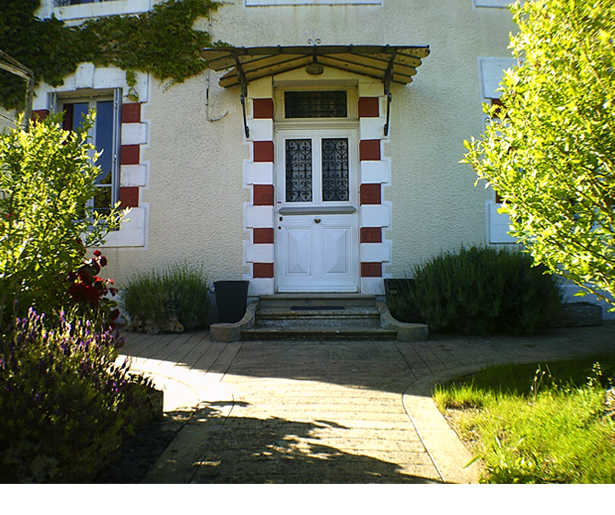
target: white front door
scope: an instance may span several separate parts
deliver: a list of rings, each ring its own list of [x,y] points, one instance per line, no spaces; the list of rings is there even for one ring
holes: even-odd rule
[[[343,129],[325,130],[290,130],[278,132],[276,139],[277,204],[276,209],[276,286],[278,292],[357,292],[359,288],[359,271],[357,142],[356,131]]]

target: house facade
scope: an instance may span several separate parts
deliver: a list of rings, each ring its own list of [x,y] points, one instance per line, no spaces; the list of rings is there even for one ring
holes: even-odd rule
[[[84,63],[56,89],[44,83],[37,88],[33,109],[40,115],[52,110],[65,110],[68,124],[93,106],[99,113],[93,139],[103,153],[105,174],[95,201],[102,207],[118,201],[131,210],[119,231],[109,234],[104,252],[109,262],[106,272],[120,287],[132,273],[184,261],[203,265],[210,281],[250,279],[249,296],[312,292],[383,294],[383,278],[404,276],[412,265],[442,251],[458,249],[462,244],[511,244],[506,216],[499,214],[492,190],[474,186],[476,177],[468,166],[459,163],[464,153],[463,140],[481,134],[485,119],[481,105],[499,97],[496,90],[504,69],[514,65],[508,48],[510,32],[515,30],[510,13],[501,0],[448,0],[444,3],[413,0],[227,0],[207,19],[198,20],[196,28],[210,32],[212,41],[224,41],[229,47],[203,50],[211,69],[169,89],[148,74],[137,73],[137,101],[129,100],[125,72]],[[71,24],[110,14],[136,14],[149,10],[158,0],[43,0],[39,18],[54,16]]]

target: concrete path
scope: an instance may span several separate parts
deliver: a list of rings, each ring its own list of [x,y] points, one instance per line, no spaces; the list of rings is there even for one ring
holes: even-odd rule
[[[148,373],[165,392],[165,410],[171,423],[191,417],[145,478],[144,483],[470,483],[478,481],[477,465],[464,468],[472,457],[435,407],[430,395],[433,385],[478,370],[489,364],[512,362],[538,362],[615,350],[615,324],[596,327],[556,330],[547,335],[530,338],[453,338],[437,336],[426,342],[379,341],[375,342],[210,342],[207,332],[161,335],[128,334],[124,354],[133,358],[133,369]]]

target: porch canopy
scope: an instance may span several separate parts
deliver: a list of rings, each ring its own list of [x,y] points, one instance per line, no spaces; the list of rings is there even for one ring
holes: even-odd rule
[[[278,74],[307,66],[307,72],[317,75],[323,72],[319,65],[339,69],[382,80],[387,90],[391,83],[409,84],[416,73],[416,68],[421,65],[421,59],[429,55],[429,46],[320,46],[316,46],[235,47],[204,48],[201,53],[202,57],[209,62],[209,67],[216,71],[233,68],[219,79],[219,84],[226,88],[238,85],[245,87],[247,83],[260,78]]]

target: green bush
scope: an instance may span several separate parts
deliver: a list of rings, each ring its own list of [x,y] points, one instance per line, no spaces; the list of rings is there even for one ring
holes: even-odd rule
[[[169,265],[161,269],[137,274],[130,279],[121,293],[121,305],[129,320],[127,329],[154,333],[161,331],[179,332],[185,330],[194,330],[207,327],[210,313],[210,292],[202,266],[192,267],[186,263]]]
[[[95,181],[101,170],[93,164],[89,153],[95,149],[87,141],[87,132],[95,118],[89,115],[79,130],[71,133],[62,129],[60,115],[51,115],[45,120],[30,123],[27,131],[16,128],[0,134],[0,330],[15,317],[25,317],[31,307],[49,317],[74,303],[68,289],[76,282],[68,277],[83,266],[87,247],[101,244],[106,234],[119,225],[119,213],[115,211],[103,216],[87,205],[95,192]]]
[[[115,364],[123,340],[115,330],[102,329],[91,322],[76,319],[68,320],[61,316],[59,322],[48,323],[31,309],[27,317],[20,319],[0,336],[0,459],[0,482],[79,482],[91,480],[104,464],[118,452],[119,432],[131,419],[133,413],[146,398],[150,384],[142,376],[131,376],[127,363]]]
[[[410,313],[419,321],[424,321],[434,331],[484,335],[494,333],[531,334],[538,331],[559,314],[561,307],[561,294],[556,280],[553,276],[545,274],[545,267],[532,267],[532,257],[524,253],[502,249],[473,246],[467,249],[462,247],[458,253],[443,253],[430,259],[423,264],[415,266],[413,270],[413,282],[395,296],[388,295],[388,303],[395,317]]]

